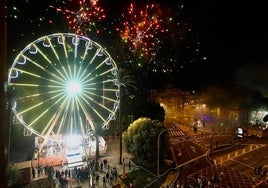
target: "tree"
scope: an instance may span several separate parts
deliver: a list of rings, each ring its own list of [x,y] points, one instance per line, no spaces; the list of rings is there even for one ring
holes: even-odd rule
[[[8,184],[8,186],[12,186],[15,185],[16,182],[21,178],[22,174],[22,173],[14,164],[10,164],[7,166],[6,173]]]
[[[96,144],[95,159],[97,162],[100,157],[99,148],[99,136],[103,136],[103,138],[105,134],[105,130],[101,128],[101,126],[96,124],[95,129],[93,133],[93,134],[95,138]],[[99,170],[96,168],[99,166],[95,165],[95,170]]]
[[[137,162],[138,163],[149,168],[153,168],[156,167],[157,157],[157,144],[158,136],[161,131],[165,129],[165,127],[162,122],[161,122],[157,120],[152,120],[149,118],[147,118],[143,117],[145,118],[140,118],[135,121],[129,126],[127,130],[123,135],[128,151],[133,154],[134,157]],[[161,138],[161,142],[160,151],[166,151],[161,153],[170,153],[163,149],[166,147],[168,143],[168,139],[167,135],[163,135]]]
[[[138,89],[135,87],[135,83],[136,83],[133,79],[133,78],[129,73],[127,70],[123,69],[119,69],[117,76],[117,79],[119,87],[119,96],[120,100],[119,113],[119,135],[120,149],[120,153],[119,164],[122,164],[122,125],[121,120],[122,106],[121,102],[122,103],[121,99],[123,98],[124,93],[128,93],[128,89],[131,88]]]

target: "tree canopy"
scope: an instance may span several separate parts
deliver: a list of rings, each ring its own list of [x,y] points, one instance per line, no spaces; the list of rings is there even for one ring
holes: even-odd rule
[[[127,130],[123,135],[123,138],[126,144],[128,151],[133,154],[134,157],[137,162],[141,165],[152,168],[156,166],[157,158],[157,156],[158,136],[161,131],[165,129],[163,123],[158,120],[152,120],[148,118],[143,117],[138,119],[131,124],[130,125]],[[168,139],[169,138],[164,135],[162,135],[160,141],[160,149],[161,153],[169,153],[163,150],[167,143],[168,143]]]

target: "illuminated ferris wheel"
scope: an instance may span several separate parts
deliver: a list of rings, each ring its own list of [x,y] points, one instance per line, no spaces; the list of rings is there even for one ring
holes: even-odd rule
[[[117,82],[117,65],[107,51],[99,44],[86,37],[69,33],[56,33],[39,38],[26,46],[16,57],[9,71],[8,78],[8,87],[13,96],[11,101],[12,109],[17,120],[24,126],[26,130],[37,135],[43,139],[57,141],[58,135],[73,135],[78,134],[84,136],[89,129],[94,130],[96,126],[102,126],[102,128],[108,128],[109,122],[115,118],[115,114],[119,105],[119,85]]]

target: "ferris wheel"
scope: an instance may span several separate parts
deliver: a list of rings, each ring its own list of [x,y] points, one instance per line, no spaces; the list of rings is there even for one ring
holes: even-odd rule
[[[107,51],[99,44],[86,37],[69,33],[56,33],[50,35],[44,36],[28,44],[16,57],[9,71],[8,78],[8,86],[9,90],[12,94],[11,105],[12,110],[17,120],[24,126],[26,130],[46,140],[57,141],[58,135],[72,135],[77,134],[85,136],[89,128],[94,131],[96,126],[100,126],[103,128],[108,128],[109,122],[115,118],[115,114],[119,106],[119,85],[117,82],[117,65]]]

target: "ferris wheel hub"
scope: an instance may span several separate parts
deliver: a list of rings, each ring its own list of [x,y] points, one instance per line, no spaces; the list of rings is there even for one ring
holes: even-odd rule
[[[73,81],[69,81],[66,86],[66,90],[69,95],[76,95],[81,93],[82,89],[81,83],[77,80],[71,80]]]

